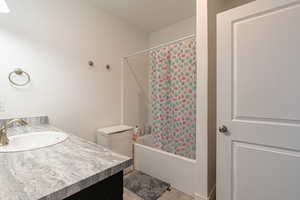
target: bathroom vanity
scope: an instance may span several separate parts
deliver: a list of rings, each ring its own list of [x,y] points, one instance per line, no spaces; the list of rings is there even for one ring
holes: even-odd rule
[[[68,134],[68,138],[61,143],[43,148],[27,151],[0,153],[0,188],[0,200],[58,200],[82,200],[86,199],[91,200],[95,199],[108,200],[123,200],[123,170],[132,165],[132,159],[112,152],[102,147],[78,137],[72,134]],[[26,134],[34,132],[55,131],[61,131],[56,128],[48,124],[48,119],[46,118],[36,118],[26,119],[30,125],[23,127],[14,127],[8,130],[8,136]],[[36,139],[32,137],[33,143]],[[0,125],[4,122],[0,120]]]
[[[65,200],[93,200],[122,200],[123,198],[123,172],[120,172],[108,178],[89,187],[85,189],[84,189],[77,193],[69,197],[65,198]]]

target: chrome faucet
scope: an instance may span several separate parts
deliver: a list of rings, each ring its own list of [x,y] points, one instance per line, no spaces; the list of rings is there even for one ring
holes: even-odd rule
[[[7,129],[13,126],[14,123],[18,123],[23,126],[25,126],[29,124],[25,121],[21,119],[12,119],[14,120],[10,120],[6,122],[1,126],[0,131],[0,146],[5,146],[9,144],[9,140],[7,136]]]

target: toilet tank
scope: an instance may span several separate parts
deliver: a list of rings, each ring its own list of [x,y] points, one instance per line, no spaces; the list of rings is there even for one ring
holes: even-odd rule
[[[118,126],[113,126],[109,127],[101,128],[97,130],[97,143],[102,146],[122,155],[132,158],[133,158],[133,143],[132,141],[133,127],[128,126],[124,125],[116,125]]]

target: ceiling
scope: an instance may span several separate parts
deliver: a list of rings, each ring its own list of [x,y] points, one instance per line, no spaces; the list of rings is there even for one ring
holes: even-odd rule
[[[138,27],[142,30],[146,32],[153,32],[184,19],[191,17],[196,15],[196,0],[94,0],[102,9]]]

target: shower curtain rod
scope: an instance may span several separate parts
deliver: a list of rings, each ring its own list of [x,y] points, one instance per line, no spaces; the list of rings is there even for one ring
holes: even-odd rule
[[[162,44],[158,46],[154,47],[141,51],[135,53],[124,57],[124,59],[134,56],[141,54],[147,53],[148,52],[152,50],[153,50],[166,46],[176,43],[180,42],[181,41],[186,40],[197,36],[194,34],[192,35],[190,35],[176,40]]]

